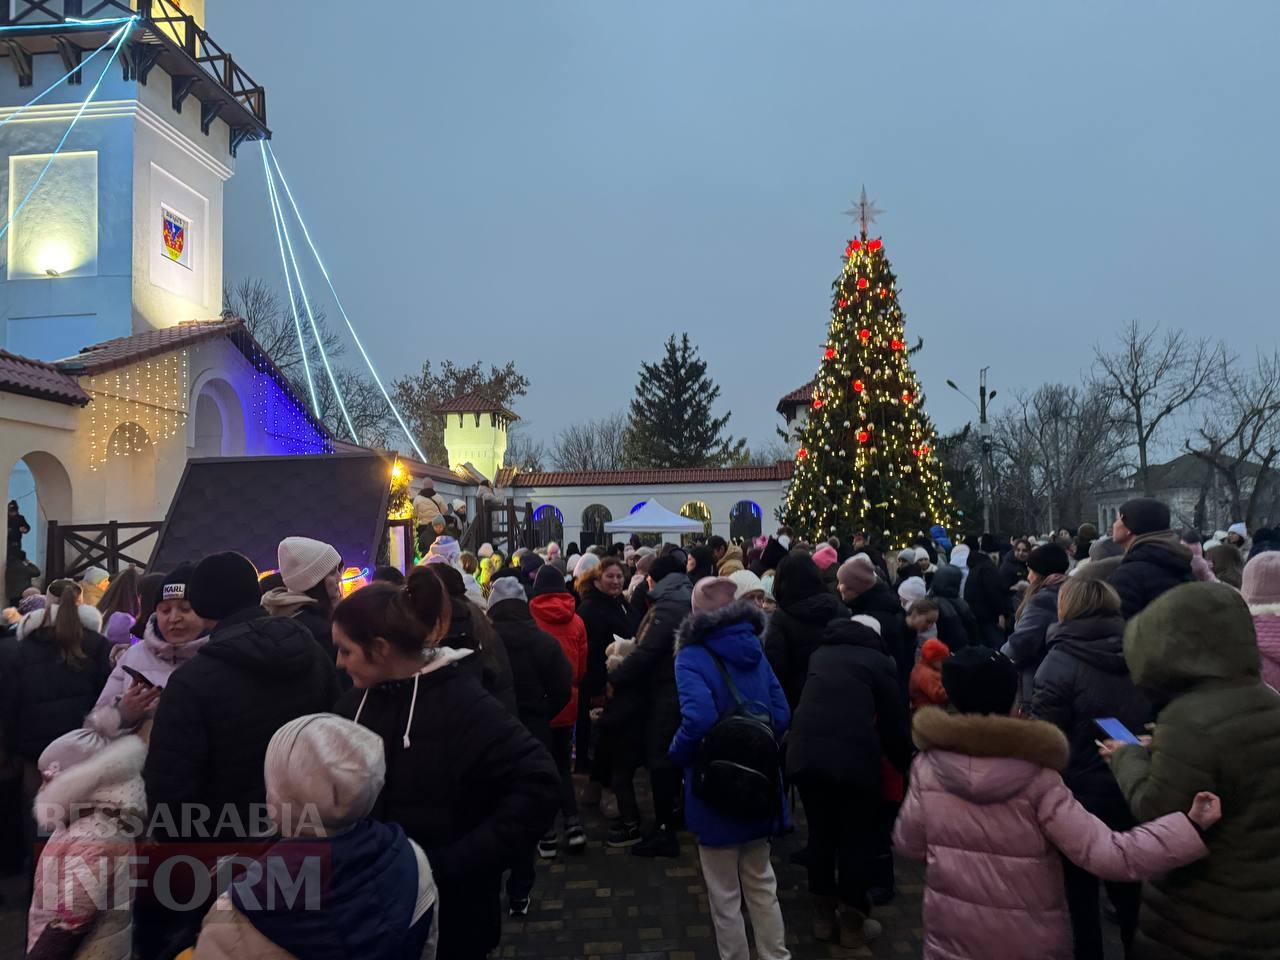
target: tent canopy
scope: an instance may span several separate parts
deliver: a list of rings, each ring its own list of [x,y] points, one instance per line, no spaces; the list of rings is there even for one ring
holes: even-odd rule
[[[663,506],[655,499],[650,499],[641,507],[624,519],[607,522],[604,526],[605,533],[702,533],[705,527],[702,521],[684,517],[672,512]]]

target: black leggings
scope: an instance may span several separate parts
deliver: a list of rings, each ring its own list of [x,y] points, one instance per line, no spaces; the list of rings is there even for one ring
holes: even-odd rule
[[[798,785],[809,826],[808,859],[808,884],[810,893],[816,896],[837,896],[842,904],[866,913],[870,910],[868,890],[872,883],[872,873],[877,851],[879,797],[869,801],[862,789],[832,781],[809,781]]]

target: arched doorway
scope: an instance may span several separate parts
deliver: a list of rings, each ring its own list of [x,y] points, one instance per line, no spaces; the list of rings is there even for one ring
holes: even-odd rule
[[[149,521],[154,519],[157,511],[156,498],[156,450],[150,436],[143,426],[132,420],[118,425],[109,437],[106,447],[106,461],[102,471],[106,488],[105,504],[107,519],[125,522]]]
[[[21,525],[13,525],[16,541],[11,548],[7,538],[6,557],[6,570],[15,562],[22,562],[23,556],[43,572],[47,559],[47,535],[49,521],[68,523],[72,520],[72,488],[68,472],[56,457],[44,451],[34,451],[24,455],[15,464],[9,474],[9,499],[17,502]],[[43,577],[37,577],[37,582],[43,583]],[[4,598],[6,605],[12,598]]]
[[[193,390],[188,432],[189,453],[192,458],[243,455],[246,451],[243,407],[234,389],[227,381],[217,377],[208,377]]]
[[[563,549],[563,514],[558,508],[550,504],[546,504],[537,508],[533,514],[533,531],[536,545],[543,548],[552,541],[556,541]]]
[[[747,541],[761,535],[762,531],[762,511],[760,505],[748,498],[735,503],[730,512],[730,539]]]
[[[592,504],[585,509],[582,516],[582,527],[580,545],[584,549],[597,544],[607,546],[613,542],[612,535],[606,533],[603,526],[613,519],[611,511],[602,504]]]
[[[682,536],[682,543],[696,542],[707,539],[711,535],[712,529],[711,511],[706,503],[700,500],[687,502],[680,507],[679,514],[683,517],[701,521],[704,526],[703,534],[687,534]]]

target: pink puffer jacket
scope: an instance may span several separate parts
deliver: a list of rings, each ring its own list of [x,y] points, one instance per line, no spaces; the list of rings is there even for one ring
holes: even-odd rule
[[[1275,689],[1280,690],[1280,604],[1250,605],[1250,611],[1253,617],[1258,648],[1261,656],[1261,672],[1263,681]]]
[[[914,760],[910,789],[895,826],[894,843],[900,854],[927,863],[923,918],[926,960],[1071,960],[1073,949],[1059,852],[1103,879],[1132,881],[1146,878],[1194,861],[1208,852],[1186,814],[1170,814],[1126,833],[1114,833],[1077,803],[1058,773],[1068,760],[1068,743],[1059,729],[1045,722],[983,715],[952,715],[935,706],[919,709],[913,721],[914,740],[923,752]]]

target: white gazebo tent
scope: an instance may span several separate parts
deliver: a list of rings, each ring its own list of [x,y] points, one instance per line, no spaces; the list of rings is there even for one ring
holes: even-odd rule
[[[701,533],[706,529],[704,523],[699,520],[687,518],[672,512],[663,506],[655,499],[650,499],[636,511],[623,519],[606,522],[604,528],[606,533]]]

